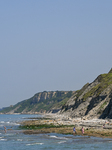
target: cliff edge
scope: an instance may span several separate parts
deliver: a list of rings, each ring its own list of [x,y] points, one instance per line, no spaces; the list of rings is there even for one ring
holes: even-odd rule
[[[82,89],[75,92],[75,93],[66,103],[62,108],[60,112],[60,114],[64,114],[71,117],[79,117],[87,119],[97,118],[101,118],[103,119],[108,118],[112,119],[112,69],[106,74],[102,74],[100,75],[91,83],[90,84],[88,83],[82,87]]]

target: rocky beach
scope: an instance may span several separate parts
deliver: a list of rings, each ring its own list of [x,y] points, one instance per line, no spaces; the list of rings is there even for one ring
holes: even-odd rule
[[[49,133],[54,133],[69,134],[73,134],[73,128],[75,125],[76,129],[76,134],[78,135],[82,135],[81,129],[83,125],[84,129],[84,136],[93,136],[97,137],[112,138],[112,120],[110,119],[92,119],[88,120],[84,118],[74,118],[66,117],[63,115],[59,115],[50,113],[45,115],[41,118],[33,118],[30,120],[28,120],[21,122],[21,126],[23,130],[23,133],[28,134],[32,134]]]

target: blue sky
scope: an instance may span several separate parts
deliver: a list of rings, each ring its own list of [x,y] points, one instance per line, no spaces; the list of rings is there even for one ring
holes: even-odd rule
[[[56,0],[57,1],[49,0],[5,0],[0,2],[0,73],[0,108],[5,107],[16,104],[18,102],[27,99],[31,97],[35,94],[39,92],[45,91],[68,90],[79,90],[82,86],[88,82],[90,83],[100,74],[109,72],[112,66],[112,1],[110,0],[105,1],[105,0]]]

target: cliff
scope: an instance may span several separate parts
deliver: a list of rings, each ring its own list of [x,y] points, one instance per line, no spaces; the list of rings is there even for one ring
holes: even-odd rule
[[[45,92],[41,92],[36,94],[32,97],[31,98],[20,102],[13,106],[8,107],[3,109],[3,110],[0,111],[2,113],[7,113],[11,114],[16,113],[24,113],[22,114],[29,113],[46,113],[50,112],[54,113],[58,112],[61,108],[61,106],[65,104],[65,103],[73,94],[73,92],[71,91],[49,91],[51,92],[43,91]]]
[[[97,118],[112,118],[112,68],[107,74],[103,74],[99,75],[92,83],[89,84],[88,82],[85,86],[83,86],[81,90],[76,91],[74,94],[66,103],[62,108],[60,112],[62,115],[62,113],[66,115],[74,118],[75,117],[79,117],[88,119]]]
[[[73,118],[77,118],[79,117],[84,119],[101,118],[103,119],[108,118],[112,119],[112,68],[108,73],[99,75],[92,83],[88,83],[83,86],[80,90],[74,91],[58,91],[52,92],[54,91],[46,92],[46,91],[35,94],[32,98],[25,100],[13,106],[9,107],[6,108],[0,111],[2,113],[40,113],[38,112],[45,113],[50,113],[48,112],[62,114],[65,116],[67,116]]]

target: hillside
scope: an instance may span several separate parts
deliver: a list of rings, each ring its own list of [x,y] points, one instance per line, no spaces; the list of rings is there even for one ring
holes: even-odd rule
[[[105,119],[106,118],[111,118],[112,120],[112,68],[109,72],[109,73],[99,75],[92,83],[88,83],[83,86],[80,90],[74,91],[58,91],[52,92],[54,91],[46,92],[46,91],[35,94],[32,98],[25,100],[16,104],[16,105],[9,107],[6,108],[1,111],[0,112],[3,113],[36,113],[41,112],[48,113],[50,112],[55,113],[62,114],[65,116],[67,116],[73,118],[77,118],[79,117],[85,119],[97,118],[101,118]]]
[[[75,117],[79,117],[87,119],[96,118],[112,118],[112,69],[106,74],[102,74],[100,75],[91,83],[90,84],[88,83],[82,87],[82,89],[75,92],[73,96],[65,103],[60,112],[62,115],[62,113],[66,115],[74,118]]]
[[[16,113],[35,113],[42,112],[40,113],[46,112],[44,113],[48,112],[52,112],[52,113],[56,112],[60,110],[62,105],[64,105],[69,98],[73,95],[73,92],[71,91],[57,91],[53,92],[53,91],[48,92],[44,91],[45,92],[41,92],[36,94],[32,97],[31,98],[20,102],[13,106],[12,106],[5,108],[4,109],[0,111],[2,113],[11,113],[9,114]]]

